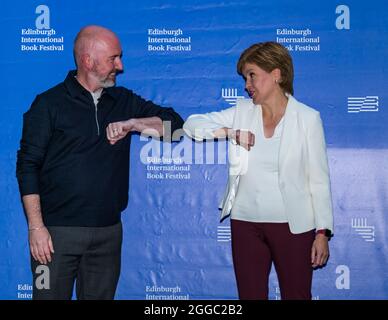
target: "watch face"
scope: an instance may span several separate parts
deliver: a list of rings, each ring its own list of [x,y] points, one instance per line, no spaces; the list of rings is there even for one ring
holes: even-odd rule
[[[328,237],[332,237],[332,233],[329,229],[325,229],[325,236]]]

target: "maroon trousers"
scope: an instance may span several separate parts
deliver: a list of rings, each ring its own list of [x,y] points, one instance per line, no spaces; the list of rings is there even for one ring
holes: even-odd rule
[[[288,223],[257,223],[231,219],[233,261],[239,296],[240,299],[254,300],[261,299],[268,299],[268,283],[272,263],[273,261],[278,278],[280,289],[282,299],[311,299],[311,290],[313,269],[311,262],[311,250],[315,235],[314,230],[299,234],[291,234]]]

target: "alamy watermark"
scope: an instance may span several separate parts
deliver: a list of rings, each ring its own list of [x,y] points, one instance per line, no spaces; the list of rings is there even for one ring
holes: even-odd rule
[[[37,276],[35,280],[35,287],[39,290],[45,289],[48,290],[50,289],[50,270],[48,266],[46,265],[38,265],[35,271],[35,273]]]
[[[157,132],[149,129],[145,132],[141,132],[140,141],[147,142],[141,149],[140,154],[140,162],[146,165],[150,163],[150,159],[157,159],[164,164],[164,159],[173,161],[175,164],[179,159],[179,164],[225,164],[228,162],[227,158],[233,151],[233,161],[238,163],[243,155],[240,148],[235,148],[228,150],[228,139],[224,138],[210,138],[213,133],[214,129],[195,129],[194,136],[198,139],[194,140],[187,135],[183,129],[178,129],[171,133],[171,121],[163,121],[164,129],[164,133],[163,137],[158,136]],[[249,131],[241,131],[241,140]],[[230,157],[229,162],[232,166],[233,164]]]

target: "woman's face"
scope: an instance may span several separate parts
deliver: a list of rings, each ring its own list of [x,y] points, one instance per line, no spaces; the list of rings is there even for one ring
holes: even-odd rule
[[[265,71],[255,64],[248,63],[244,65],[242,72],[245,83],[245,89],[255,104],[265,104],[271,97],[276,91],[275,90],[279,87],[275,80],[279,80],[276,75],[279,71],[277,68],[269,73]]]

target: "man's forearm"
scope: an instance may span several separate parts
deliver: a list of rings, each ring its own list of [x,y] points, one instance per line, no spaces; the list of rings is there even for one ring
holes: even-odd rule
[[[158,117],[154,117],[130,119],[133,121],[133,127],[131,131],[135,131],[139,132],[143,134],[160,137],[163,136],[163,124],[162,120]]]
[[[22,197],[23,202],[28,221],[28,224],[29,228],[39,228],[44,226],[41,209],[40,198],[39,194],[30,194]]]
[[[128,120],[110,123],[106,129],[107,137],[110,143],[110,144],[114,144],[118,141],[124,138],[128,133],[133,132],[138,132],[144,135],[150,136],[156,138],[160,138],[164,133],[163,123],[160,117],[153,116],[155,117],[139,118],[132,118]]]

